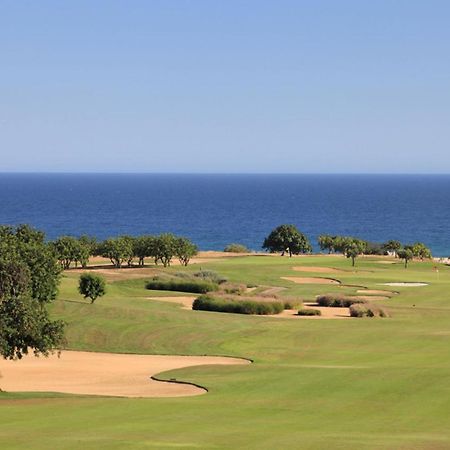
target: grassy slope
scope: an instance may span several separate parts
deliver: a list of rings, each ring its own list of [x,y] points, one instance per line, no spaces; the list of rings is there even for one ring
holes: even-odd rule
[[[178,354],[226,354],[254,358],[255,365],[234,367],[199,367],[173,371],[163,375],[191,381],[210,387],[210,393],[199,397],[176,399],[128,399],[22,394],[0,394],[0,448],[109,448],[232,448],[377,449],[450,449],[450,406],[449,402],[450,348],[450,267],[440,267],[439,280],[430,263],[414,263],[406,272],[401,265],[379,265],[368,259],[361,259],[354,273],[347,260],[339,257],[278,258],[270,257],[242,257],[202,264],[202,268],[214,269],[234,281],[286,287],[286,295],[297,294],[308,300],[324,292],[355,292],[356,288],[328,286],[307,286],[281,280],[281,276],[303,276],[290,270],[292,266],[303,264],[343,268],[349,272],[331,275],[346,283],[381,289],[378,283],[393,281],[427,281],[431,286],[419,288],[394,288],[402,293],[385,302],[394,317],[387,319],[319,320],[289,320],[181,310],[177,305],[148,300],[141,280],[120,281],[109,285],[109,294],[93,306],[83,302],[76,293],[76,279],[70,275],[64,279],[59,300],[53,307],[53,315],[68,321],[68,344],[69,348],[122,352]],[[197,270],[193,265],[184,270]]]

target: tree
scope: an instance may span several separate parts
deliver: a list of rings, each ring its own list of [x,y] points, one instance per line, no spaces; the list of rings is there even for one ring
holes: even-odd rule
[[[76,255],[75,262],[80,264],[82,268],[86,268],[89,262],[89,257],[94,254],[97,245],[96,238],[84,235],[78,239],[78,245]]]
[[[405,266],[405,270],[408,266],[408,262],[414,258],[414,255],[411,249],[407,248],[403,248],[405,249],[400,249],[397,253],[399,258],[403,260],[404,260]]]
[[[397,257],[398,251],[402,248],[402,244],[399,241],[395,240],[390,240],[384,244],[383,245],[383,249],[388,252],[393,252],[395,257]]]
[[[335,239],[335,247],[337,251],[341,252],[348,258],[352,258],[352,266],[355,266],[355,261],[358,256],[365,253],[368,247],[368,243],[367,242],[357,238],[344,236],[344,237],[337,236]]]
[[[78,289],[80,294],[84,296],[84,298],[91,298],[91,305],[99,297],[103,296],[106,292],[105,281],[103,277],[89,273],[85,273],[80,276],[79,281],[79,285]]]
[[[364,252],[365,247],[365,243],[362,241],[356,239],[348,245],[345,250],[345,256],[352,259],[352,265],[354,268],[355,264],[355,261],[358,256]]]
[[[328,250],[329,255],[330,254],[335,251],[335,241],[336,237],[335,236],[325,235],[320,235],[318,239],[318,243],[321,250]]]
[[[308,253],[312,252],[312,248],[306,236],[302,233],[293,225],[280,225],[271,232],[265,239],[262,248],[268,250],[272,253],[281,252],[282,256],[288,251],[290,258],[293,254]]]
[[[125,236],[120,237],[108,239],[101,243],[97,251],[102,256],[110,259],[111,263],[117,268],[121,268],[125,261],[129,262],[133,257],[133,246],[132,242],[129,237]]]
[[[133,245],[133,252],[135,257],[138,258],[138,266],[144,266],[145,258],[154,256],[155,250],[155,237],[150,235],[138,236],[140,237],[135,238]]]
[[[176,236],[170,233],[166,233],[158,236],[155,240],[154,253],[155,263],[157,264],[158,261],[161,261],[164,267],[170,266],[171,261],[176,252],[177,239]]]
[[[175,251],[176,255],[179,259],[180,263],[185,266],[187,266],[191,258],[197,254],[198,250],[197,246],[188,239],[183,237],[177,239],[175,246]]]
[[[53,243],[58,260],[64,270],[69,269],[72,262],[76,261],[80,252],[80,246],[79,242],[76,238],[69,236],[62,236]]]
[[[404,247],[407,248],[411,250],[414,256],[419,258],[422,260],[426,258],[426,259],[430,259],[432,257],[431,250],[424,244],[420,242],[416,242],[412,246],[408,246]]]
[[[36,354],[48,355],[53,350],[60,347],[64,341],[64,325],[62,321],[54,321],[50,320],[46,306],[56,298],[58,285],[60,277],[60,267],[52,245],[45,242],[45,234],[24,225],[15,228],[9,227],[0,227],[0,353],[4,358],[13,359],[20,359],[31,350]]]

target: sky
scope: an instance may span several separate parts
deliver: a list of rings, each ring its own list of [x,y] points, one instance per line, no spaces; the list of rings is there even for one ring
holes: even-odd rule
[[[223,0],[108,0],[34,1],[0,0],[0,172],[175,172],[244,173],[450,173],[450,2],[446,0],[379,0],[375,1],[347,0]]]

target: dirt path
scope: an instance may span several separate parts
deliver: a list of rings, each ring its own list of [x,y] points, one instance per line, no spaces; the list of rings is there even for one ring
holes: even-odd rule
[[[28,356],[18,361],[0,361],[1,376],[0,383],[1,387],[4,391],[15,392],[54,392],[78,394],[131,397],[171,397],[190,396],[204,394],[206,390],[193,385],[154,381],[150,377],[169,370],[202,365],[235,365],[250,364],[247,360],[236,358],[201,356],[180,356],[142,355],[64,351],[59,359],[56,355],[37,358],[33,356]]]

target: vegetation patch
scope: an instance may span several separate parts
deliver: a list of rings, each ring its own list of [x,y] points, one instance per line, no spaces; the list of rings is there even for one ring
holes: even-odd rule
[[[219,297],[214,297],[206,295],[202,295],[194,301],[192,309],[197,310],[221,312],[241,314],[263,315],[280,314],[284,309],[284,304],[280,301],[261,301],[246,299],[242,299]]]
[[[388,317],[387,312],[382,308],[367,303],[365,304],[355,304],[351,305],[349,309],[351,317],[355,317],[359,318],[364,317]]]
[[[302,316],[321,316],[321,311],[317,309],[310,308],[310,309],[299,309],[297,315]]]
[[[249,249],[244,245],[236,243],[232,243],[232,244],[227,245],[224,250],[224,252],[235,253],[249,253],[252,251]]]
[[[354,304],[364,303],[365,300],[355,297],[338,295],[328,294],[326,295],[322,295],[318,297],[316,301],[319,306],[326,307],[349,307]]]
[[[156,277],[150,281],[146,284],[146,288],[150,290],[159,290],[174,291],[194,293],[198,293],[203,294],[212,291],[218,291],[218,285],[212,282],[203,280],[196,280],[177,278],[166,278]]]

